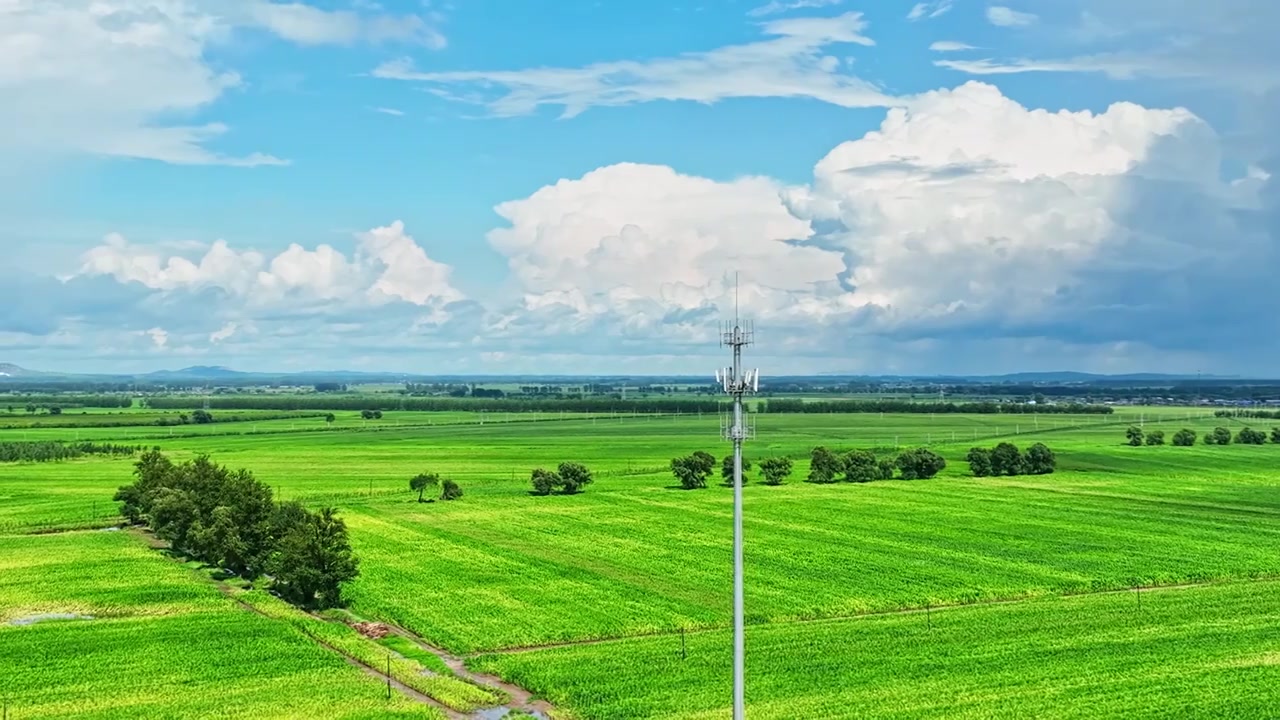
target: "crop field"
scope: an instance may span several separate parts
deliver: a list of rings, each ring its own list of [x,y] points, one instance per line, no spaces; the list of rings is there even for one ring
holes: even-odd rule
[[[859,619],[750,627],[747,636],[747,703],[751,718],[883,717],[888,718],[1096,717],[1151,718],[1177,717],[1273,718],[1280,672],[1280,583],[1265,582],[1203,588],[1154,591],[1134,592],[1029,601],[1024,603],[889,615]],[[473,664],[505,675],[590,718],[721,718],[732,689],[732,633],[720,631],[688,635],[684,656],[678,635],[481,657]]]
[[[1203,409],[1120,408],[1114,416],[865,414],[760,415],[747,457],[789,456],[795,472],[784,486],[763,486],[755,472],[745,490],[748,709],[753,717],[1011,717],[1156,716],[1166,701],[1192,714],[1249,717],[1280,701],[1274,682],[1280,660],[1280,446],[1127,447],[1123,432],[1131,423],[1165,430],[1245,427],[1246,421],[1211,418]],[[347,412],[329,429],[323,419],[261,421],[173,428],[103,427],[82,429],[98,441],[146,441],[180,460],[207,452],[217,463],[250,469],[282,498],[337,506],[349,528],[362,575],[347,590],[355,616],[394,624],[438,649],[545,697],[567,718],[728,717],[732,492],[715,477],[705,490],[681,491],[667,467],[671,458],[698,450],[726,453],[715,416],[494,417],[495,413],[388,413],[378,422]],[[0,464],[0,533],[110,525],[118,520],[111,493],[130,480],[131,459],[95,457],[50,463]],[[928,445],[949,461],[933,480],[806,484],[808,451],[815,445],[882,452]],[[1059,456],[1052,475],[975,479],[963,459],[970,446],[1046,442]],[[565,461],[584,462],[597,479],[582,495],[531,497],[529,473]],[[457,480],[466,493],[459,501],[418,504],[407,480],[426,470]],[[119,586],[119,575],[103,573],[68,582],[68,598]],[[34,625],[23,630],[90,632],[104,620]],[[45,537],[107,538],[126,557],[131,533],[74,533]],[[19,440],[37,428],[0,428],[0,442]],[[307,642],[306,623],[286,622],[291,641]],[[68,429],[45,428],[45,439],[71,439]],[[0,588],[1,608],[37,605],[10,600]],[[263,617],[221,605],[257,624]],[[353,670],[355,686],[377,685]],[[1261,430],[1279,421],[1247,421]],[[459,702],[475,690],[457,686]]]
[[[128,533],[82,532],[53,535],[0,537],[0,692],[6,697],[8,718],[16,718],[259,717],[443,718],[437,710],[395,695],[388,701],[380,684],[293,629],[241,609],[189,570],[147,548]]]

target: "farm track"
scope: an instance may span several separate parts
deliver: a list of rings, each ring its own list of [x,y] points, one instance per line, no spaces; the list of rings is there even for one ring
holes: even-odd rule
[[[888,617],[939,613],[964,609],[1005,606],[1057,599],[1100,597],[1130,593],[1159,593],[1231,585],[1244,585],[1280,581],[1280,576],[1266,575],[1256,577],[1150,586],[1070,593],[1054,593],[1032,597],[994,600],[933,606],[922,608],[909,608],[807,619],[782,620],[747,624],[748,629],[773,626],[796,626]],[[521,654],[549,650],[620,643],[631,640],[667,637],[678,638],[682,631],[659,631],[602,638],[501,648],[467,653],[463,657],[467,659],[485,656]],[[700,635],[731,630],[730,625],[685,630],[684,635]],[[424,641],[414,640],[428,648]],[[416,638],[409,633],[410,640]]]
[[[485,708],[469,713],[457,711],[429,696],[402,683],[393,676],[346,653],[321,639],[308,634],[308,639],[343,658],[345,662],[395,689],[412,700],[432,707],[443,713],[448,720],[490,720],[504,715],[493,715],[494,711],[522,711],[540,717],[549,717],[554,708],[549,702],[534,699],[533,693],[520,686],[507,682],[496,676],[473,672],[466,667],[465,659],[450,654],[429,644],[421,638],[400,627],[385,623],[381,623],[397,634],[412,642],[423,650],[437,656],[458,678],[492,690],[500,691],[512,699],[504,706]],[[236,597],[233,588],[227,583],[209,578],[210,582],[226,597],[243,609],[274,622],[279,621],[250,604]],[[145,529],[131,528],[128,532],[154,550],[168,551],[168,544]],[[323,622],[333,622],[318,615],[307,613],[312,617]],[[173,561],[180,562],[178,558],[170,556]]]

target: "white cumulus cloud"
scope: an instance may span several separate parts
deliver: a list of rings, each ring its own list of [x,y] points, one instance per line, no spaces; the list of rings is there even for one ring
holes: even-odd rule
[[[326,243],[309,250],[295,243],[269,259],[264,253],[252,249],[236,250],[223,240],[216,241],[198,258],[169,254],[150,247],[132,245],[116,233],[84,254],[78,277],[110,276],[123,283],[135,283],[161,292],[215,290],[249,307],[272,307],[287,302],[381,304],[398,301],[420,306],[441,305],[464,299],[462,294],[450,283],[452,268],[431,259],[406,231],[401,221],[358,234],[351,258]]]

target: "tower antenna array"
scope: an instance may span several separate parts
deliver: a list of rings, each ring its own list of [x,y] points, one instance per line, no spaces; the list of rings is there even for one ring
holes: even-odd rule
[[[728,422],[722,421],[722,435],[733,443],[734,519],[734,707],[733,720],[745,720],[744,668],[744,651],[743,511],[742,443],[755,435],[755,428],[746,422],[743,405],[743,395],[758,392],[759,369],[743,371],[742,362],[742,349],[755,341],[753,323],[738,318],[738,295],[737,278],[735,273],[735,312],[732,324],[722,324],[720,330],[720,345],[731,347],[733,354],[733,366],[716,371],[716,378],[725,393],[733,397],[733,413]]]

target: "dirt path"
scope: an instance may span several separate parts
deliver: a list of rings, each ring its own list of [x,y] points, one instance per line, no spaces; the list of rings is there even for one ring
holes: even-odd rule
[[[423,650],[437,656],[460,678],[488,688],[505,692],[511,699],[508,704],[467,713],[457,711],[423,693],[408,686],[384,672],[313,636],[307,635],[308,639],[340,656],[350,665],[390,686],[411,699],[439,710],[450,720],[501,720],[509,711],[518,710],[531,714],[536,718],[549,718],[554,706],[544,701],[534,700],[530,691],[494,676],[471,672],[465,665],[465,660],[447,653],[426,643],[423,639],[400,627],[382,623],[397,634],[408,639]],[[207,579],[226,597],[243,609],[274,622],[279,621],[237,597],[234,588],[223,580]],[[169,544],[146,529],[134,527],[127,531],[153,549],[164,552],[169,551]],[[316,619],[326,622],[330,621],[313,614]],[[180,558],[169,556],[176,562],[181,562]]]
[[[419,636],[406,629],[392,624],[382,623],[394,633],[408,640],[421,649],[436,656],[459,677],[482,686],[504,692],[511,698],[510,702],[501,709],[516,710],[532,714],[538,718],[549,718],[554,709],[553,705],[545,700],[535,699],[532,692],[520,686],[505,681],[499,677],[493,675],[473,672],[466,665],[466,658],[454,655],[432,645]]]

